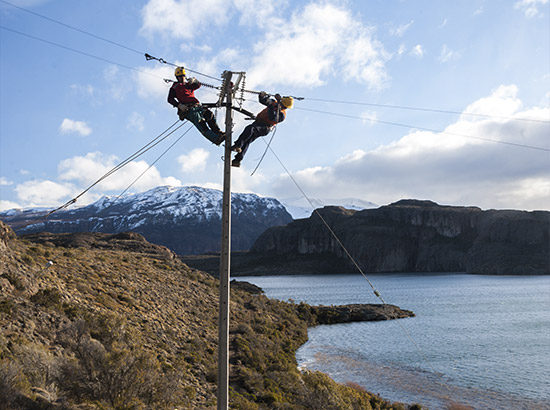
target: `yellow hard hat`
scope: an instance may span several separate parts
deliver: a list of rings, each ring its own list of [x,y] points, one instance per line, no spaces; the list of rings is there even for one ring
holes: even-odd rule
[[[285,96],[286,97],[282,97],[280,101],[283,106],[288,109],[290,109],[293,107],[294,101],[293,97]]]
[[[185,76],[186,74],[186,72],[184,68],[182,67],[176,67],[175,71],[175,75],[176,77],[181,76]]]

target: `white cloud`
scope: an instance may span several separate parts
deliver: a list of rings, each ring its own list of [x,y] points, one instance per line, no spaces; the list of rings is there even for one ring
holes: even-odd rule
[[[92,130],[84,121],[77,121],[65,118],[60,126],[60,131],[62,134],[73,133],[80,134],[78,135],[85,136],[92,134]]]
[[[443,204],[474,205],[486,208],[550,209],[550,170],[547,152],[497,143],[488,140],[507,142],[550,149],[548,138],[548,123],[513,120],[519,118],[528,118],[547,121],[550,114],[549,106],[523,109],[521,101],[516,96],[517,89],[511,85],[497,88],[491,95],[471,104],[467,110],[500,117],[481,119],[464,115],[455,123],[449,125],[445,131],[453,134],[422,131],[411,132],[394,142],[369,151],[357,150],[337,160],[333,165],[313,167],[292,173],[302,188],[310,197],[347,197],[352,196],[381,204],[389,203],[405,198],[430,199]],[[283,175],[273,184],[275,196],[284,197],[297,190],[287,176]],[[505,114],[507,119],[499,118]]]
[[[416,45],[411,51],[410,53],[411,55],[419,58],[423,57],[424,53],[424,49],[423,49],[422,45]]]
[[[254,25],[262,27],[277,23],[277,15],[285,10],[288,4],[288,0],[279,0],[275,3],[271,0],[150,0],[143,8],[141,13],[143,20],[141,31],[143,35],[152,35],[157,33],[175,38],[190,40],[217,26],[221,26],[228,23],[230,19],[235,13],[239,14],[239,25]],[[190,47],[186,43],[183,47]]]
[[[26,207],[42,207],[53,206],[70,199],[75,193],[74,187],[70,184],[62,184],[48,180],[37,181],[37,180],[25,182],[16,186],[15,190],[19,200]]]
[[[251,177],[251,174],[258,164],[249,158],[243,161],[241,167],[232,169],[232,188],[233,192],[246,193],[254,193],[265,186],[267,179],[261,171],[261,166]]]
[[[181,171],[185,173],[190,173],[203,171],[206,167],[208,158],[209,158],[210,154],[209,152],[201,148],[197,148],[192,150],[188,155],[183,154],[178,157],[177,160],[181,167]]]
[[[279,25],[271,25],[267,27],[264,39],[256,43],[254,47],[255,55],[248,76],[249,82],[269,86],[280,84],[296,86],[318,86],[323,84],[328,76],[340,75],[346,80],[353,80],[374,88],[382,88],[388,79],[384,66],[389,57],[380,42],[374,38],[373,30],[354,19],[351,12],[343,8],[328,3],[318,4],[310,3],[304,8],[293,14],[289,21],[282,22],[286,30],[281,30]]]
[[[522,102],[517,98],[518,90],[517,86],[512,84],[513,85],[502,85],[495,89],[490,96],[482,98],[469,105],[463,112],[467,114],[479,114],[484,115],[488,113],[494,116],[512,116],[522,108]]]
[[[157,33],[183,39],[190,39],[197,35],[199,35],[213,26],[220,25],[228,21],[228,5],[226,0],[150,0],[142,9],[143,24],[140,31],[145,35],[149,35]]]
[[[131,81],[126,73],[122,73],[119,67],[114,65],[110,65],[105,69],[103,73],[105,80],[110,86],[108,93],[109,98],[118,101],[122,101],[131,88],[130,85]]]
[[[235,7],[241,15],[240,20],[240,24],[252,24],[260,26],[262,22],[269,22],[277,12],[286,7],[288,2],[280,0],[276,2],[272,0],[234,0],[234,5]]]
[[[364,123],[371,124],[372,124],[378,119],[378,115],[376,111],[364,111],[366,112],[362,112],[360,116],[364,119]]]
[[[409,23],[398,26],[390,29],[390,34],[394,36],[401,37],[404,35],[407,30],[411,27],[414,22],[412,19]]]
[[[397,52],[397,55],[400,56],[404,54],[406,50],[406,48],[404,44],[401,44]]]
[[[157,168],[153,166],[149,169],[149,165],[144,161],[132,161],[112,175],[107,178],[97,186],[97,190],[108,191],[117,191],[125,189],[139,177],[139,179],[132,187],[137,190],[145,190],[162,185],[166,185],[181,186],[181,181],[173,177],[162,177]],[[98,152],[88,153],[85,157],[77,156],[61,161],[58,166],[59,179],[63,181],[72,181],[82,187],[90,185],[113,168],[119,162],[117,157],[113,156],[106,156]]]
[[[13,184],[13,182],[4,177],[0,177],[0,186],[9,186]]]
[[[525,15],[525,16],[529,18],[538,16],[544,14],[538,8],[549,3],[549,0],[518,0],[514,5],[515,9],[520,9]]]
[[[374,37],[374,29],[365,25],[343,6],[326,3],[311,3],[300,9],[296,9],[290,17],[284,19],[281,15],[285,10],[286,2],[274,3],[270,0],[205,0],[150,0],[142,10],[143,22],[141,30],[144,34],[157,34],[190,40],[204,31],[229,24],[232,15],[239,15],[241,24],[256,24],[261,28],[263,37],[255,43],[252,49],[241,50],[234,46],[214,55],[205,55],[192,63],[195,70],[207,73],[219,72],[221,67],[237,67],[248,72],[247,85],[261,84],[265,87],[281,84],[288,85],[317,86],[327,81],[329,76],[340,76],[347,81],[356,81],[374,89],[384,87],[389,79],[384,64],[391,57]],[[150,83],[154,81],[156,93],[162,93],[158,86],[158,80],[148,79],[139,73],[140,84],[146,84],[144,89],[138,88],[141,96],[147,96],[153,87]],[[185,43],[185,48],[198,47]]]
[[[11,209],[21,208],[18,203],[6,200],[0,200],[0,211],[3,211]]]
[[[89,98],[94,96],[94,94],[95,90],[93,86],[89,84],[85,85],[72,84],[70,87],[74,92],[84,97]]]
[[[136,112],[133,112],[130,116],[128,120],[127,127],[127,129],[133,129],[139,131],[143,131],[144,129],[144,117],[140,114]]]
[[[444,44],[441,50],[439,58],[439,61],[444,63],[452,60],[457,59],[460,57],[460,53],[450,49],[446,44]]]
[[[162,78],[175,80],[174,73],[174,67],[163,64],[155,67],[149,66],[139,67],[140,70],[134,78],[136,82],[136,86],[134,87],[137,91],[139,96],[145,99],[154,98],[162,98],[166,99],[167,96],[172,83],[165,83]],[[184,66],[186,65],[180,62],[173,63]]]

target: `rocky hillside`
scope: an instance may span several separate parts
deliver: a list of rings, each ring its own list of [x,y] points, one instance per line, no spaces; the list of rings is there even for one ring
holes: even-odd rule
[[[12,227],[18,235],[45,231],[54,233],[71,232],[92,232],[115,233],[129,231],[140,233],[149,241],[169,248],[179,254],[193,254],[220,251],[222,200],[222,191],[197,187],[173,187],[165,186],[152,189],[146,192],[118,197],[104,197],[91,205],[79,208],[59,211],[44,219],[45,210],[13,210],[0,213],[0,219]],[[232,194],[232,248],[236,250],[248,250],[258,236],[266,229],[272,226],[283,225],[292,221],[292,217],[275,198],[263,198],[253,194]]]
[[[35,235],[19,240],[7,226],[0,222],[0,409],[106,410],[149,409],[214,409],[216,400],[217,318],[217,281],[207,274],[188,268],[167,248],[148,243],[141,235],[135,233]],[[254,286],[235,283],[232,287],[230,340],[231,382],[230,409],[406,409],[404,405],[388,403],[355,385],[337,384],[322,373],[298,371],[294,352],[307,340],[307,326],[322,323],[365,319],[380,320],[408,316],[412,313],[389,306],[312,307],[305,304],[292,304],[268,299]]]
[[[337,207],[326,207],[318,211],[363,270],[369,272],[464,272],[490,274],[550,274],[550,212],[544,211],[482,210],[476,207],[460,207],[442,206],[429,201],[403,200],[387,206],[360,211],[352,211]],[[304,273],[303,269],[299,272],[290,272],[297,262],[311,256],[320,260],[317,266],[310,267],[311,271],[324,272],[352,271],[352,267],[342,248],[333,237],[318,215],[314,213],[310,218],[295,221],[285,226],[271,228],[261,235],[251,249],[249,257],[256,258],[261,257],[265,268],[269,270],[268,254],[281,273]],[[281,266],[281,261],[290,261],[291,266]]]

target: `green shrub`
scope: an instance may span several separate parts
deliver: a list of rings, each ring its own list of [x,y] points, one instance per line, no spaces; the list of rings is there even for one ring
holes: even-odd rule
[[[21,258],[23,262],[29,265],[32,265],[34,263],[34,259],[29,255],[27,254],[23,254]]]
[[[46,289],[42,289],[40,290],[30,297],[31,301],[36,304],[47,308],[58,307],[61,301],[61,295],[57,289],[53,288]]]
[[[1,275],[0,276],[1,277],[3,277],[7,279],[9,283],[13,286],[18,290],[23,290],[25,287],[22,280],[19,277],[12,273],[5,273]]]
[[[11,300],[6,299],[4,300],[0,300],[0,313],[11,315],[15,308],[15,305],[13,301]]]

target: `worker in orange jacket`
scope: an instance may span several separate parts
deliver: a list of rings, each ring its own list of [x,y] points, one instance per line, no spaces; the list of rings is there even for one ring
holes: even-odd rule
[[[250,144],[259,137],[267,135],[275,125],[285,120],[286,116],[286,110],[292,108],[294,101],[292,97],[282,97],[278,94],[272,96],[267,93],[262,91],[259,95],[259,102],[267,107],[256,115],[255,121],[246,127],[235,142],[231,149],[237,153],[232,162],[232,166],[236,167],[240,167],[241,162]]]

